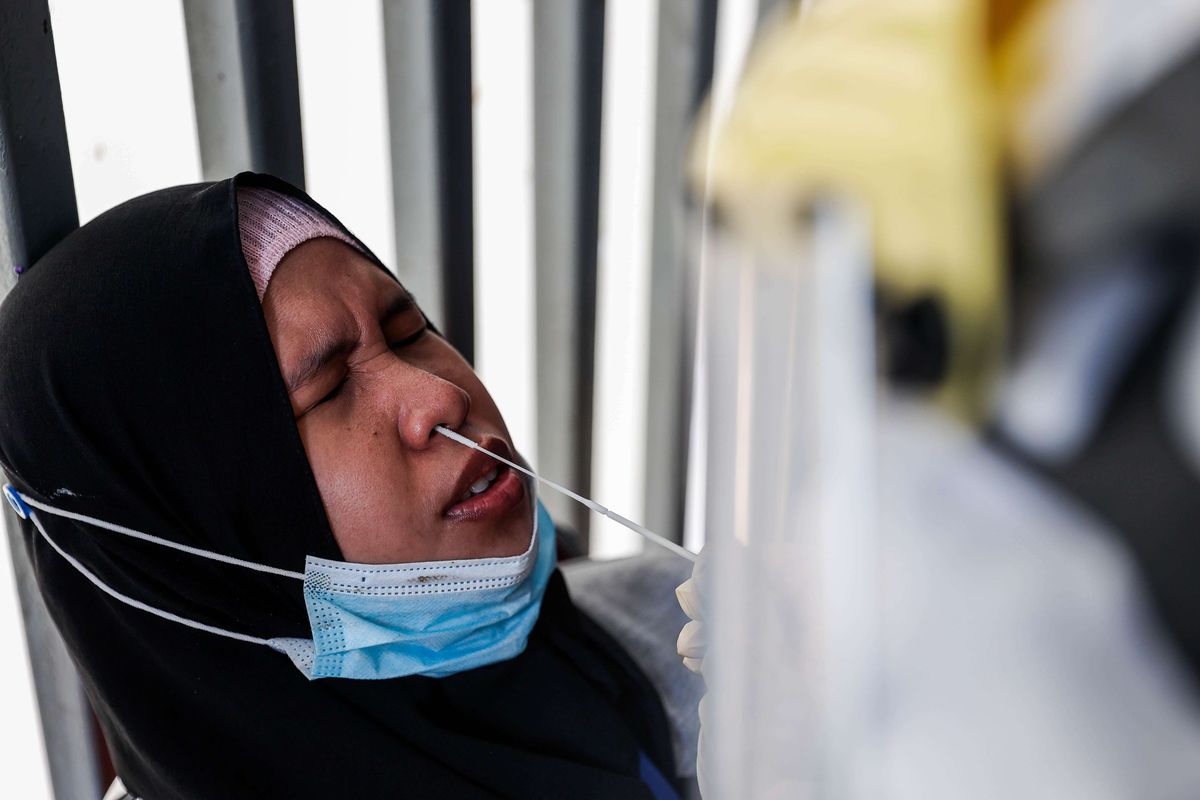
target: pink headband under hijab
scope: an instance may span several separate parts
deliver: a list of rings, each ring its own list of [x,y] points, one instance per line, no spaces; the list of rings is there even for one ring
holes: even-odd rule
[[[297,199],[269,189],[251,187],[238,189],[237,196],[241,244],[244,256],[261,303],[273,273],[281,260],[294,248],[311,239],[325,237],[334,238],[360,250],[359,246],[319,212]]]

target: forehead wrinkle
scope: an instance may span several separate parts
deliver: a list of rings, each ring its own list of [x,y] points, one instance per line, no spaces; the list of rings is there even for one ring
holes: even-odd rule
[[[292,305],[289,321],[293,330],[303,331],[302,354],[284,377],[289,393],[306,384],[322,372],[331,362],[348,356],[372,337],[372,332],[396,317],[418,307],[405,287],[389,275],[385,275],[386,288],[380,284],[375,268],[366,262],[359,264],[350,252],[351,257],[332,259],[323,262],[325,279],[315,291],[307,293],[306,301]],[[338,287],[336,292],[325,291],[331,280]],[[328,324],[313,325],[314,317],[327,320]],[[369,272],[362,270],[363,265],[369,267]]]
[[[298,304],[290,315],[291,328],[301,334],[300,356],[295,359],[285,375],[285,381],[289,393],[309,382],[330,362],[349,353],[359,343],[355,327],[347,324],[345,300],[336,304],[336,312],[329,315],[306,313],[305,304]],[[328,307],[328,296],[316,295],[317,308]],[[318,318],[314,325],[314,317]]]

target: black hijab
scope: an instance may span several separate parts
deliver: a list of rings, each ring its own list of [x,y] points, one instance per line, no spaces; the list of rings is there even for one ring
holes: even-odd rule
[[[23,275],[0,309],[0,462],[16,488],[45,503],[246,560],[302,572],[306,554],[340,560],[299,435],[239,242],[236,188],[263,185],[320,207],[300,191],[274,178],[243,173],[232,180],[165,189],[126,202],[75,231]],[[665,717],[655,692],[621,648],[572,605],[560,574],[554,573],[526,651],[515,659],[442,679],[414,677],[382,681],[306,680],[285,656],[265,648],[194,630],[123,605],[89,583],[26,522],[22,529],[43,596],[76,661],[120,774],[133,793],[148,800],[213,798],[468,797],[650,798],[639,775],[639,748],[668,776],[674,772]],[[55,541],[116,590],[157,607],[210,624],[260,637],[311,636],[298,582],[202,559],[43,513],[38,515]]]

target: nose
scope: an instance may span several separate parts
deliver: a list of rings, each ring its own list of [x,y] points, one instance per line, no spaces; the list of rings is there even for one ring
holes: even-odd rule
[[[454,429],[459,428],[467,419],[471,406],[470,395],[461,387],[449,380],[410,364],[400,362],[390,368],[400,374],[393,374],[393,396],[399,435],[406,446],[416,450],[426,449],[436,435],[434,429],[438,424]]]

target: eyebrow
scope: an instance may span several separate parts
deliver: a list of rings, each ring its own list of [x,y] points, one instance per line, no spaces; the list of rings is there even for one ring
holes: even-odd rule
[[[359,341],[357,337],[349,338],[345,337],[323,343],[320,347],[304,356],[294,368],[290,370],[285,382],[289,394],[307,383],[323,370],[329,363],[346,355],[358,345]],[[415,300],[408,292],[405,292],[390,302],[381,315],[380,323],[383,327],[393,318],[417,308]]]

